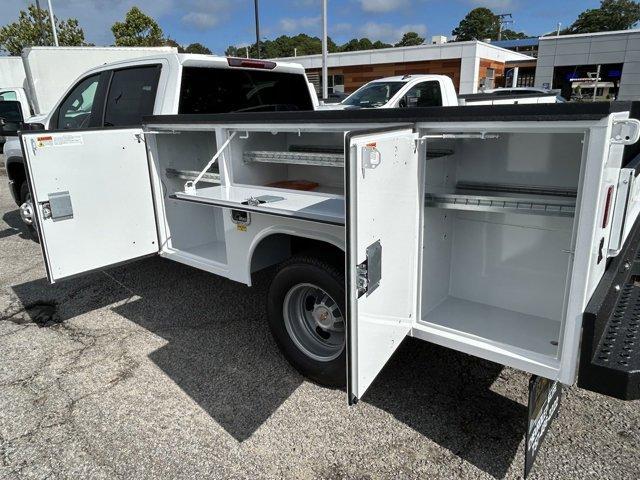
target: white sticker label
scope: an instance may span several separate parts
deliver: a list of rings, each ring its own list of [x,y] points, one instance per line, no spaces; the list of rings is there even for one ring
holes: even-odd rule
[[[58,135],[53,137],[53,146],[57,146],[83,145],[83,139],[82,135],[74,134],[64,134],[62,135]]]

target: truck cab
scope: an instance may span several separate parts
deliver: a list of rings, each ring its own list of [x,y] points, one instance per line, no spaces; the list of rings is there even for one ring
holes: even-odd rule
[[[402,108],[448,106],[458,106],[458,100],[452,80],[448,76],[440,75],[407,74],[407,75],[388,77],[374,80],[361,87],[339,103],[325,106],[322,109],[333,109],[337,110],[346,109],[373,108]]]
[[[296,64],[189,54],[164,53],[153,56],[111,63],[89,70],[74,82],[46,116],[31,124],[31,129],[62,130],[123,128],[141,125],[143,116],[155,114],[202,113],[217,113],[239,111],[314,110],[314,100],[303,68]],[[16,203],[21,206],[21,215],[34,237],[36,233],[33,223],[33,210],[24,167],[23,153],[17,137],[11,137],[5,144],[6,165],[11,192]]]

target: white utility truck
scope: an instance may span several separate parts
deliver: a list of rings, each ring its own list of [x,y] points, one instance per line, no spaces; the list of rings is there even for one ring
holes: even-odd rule
[[[278,264],[267,299],[267,321],[286,358],[303,374],[325,385],[347,384],[349,404],[359,401],[405,337],[414,337],[531,373],[533,405],[526,458],[533,459],[541,436],[558,409],[560,385],[574,383],[624,399],[640,398],[640,355],[637,313],[640,303],[640,264],[636,168],[640,130],[635,103],[608,103],[326,111],[169,115],[146,117],[143,127],[33,132],[21,134],[47,273],[51,282],[154,254],[248,285],[257,270]],[[209,177],[213,165],[219,167],[219,184]]]
[[[46,116],[36,118],[36,123],[28,123],[22,128],[63,130],[87,128],[101,129],[128,126],[141,126],[143,116],[154,114],[197,113],[219,113],[237,109],[258,110],[292,109],[312,110],[317,103],[315,92],[309,86],[304,70],[300,65],[243,59],[230,59],[208,55],[177,54],[175,50],[162,48],[150,56],[151,48],[145,57],[104,64],[83,72],[75,82],[69,83],[59,95]],[[14,130],[4,146],[10,190],[17,204],[21,206],[21,217],[36,237],[32,222],[33,210],[24,167],[23,153]],[[37,82],[41,89],[52,89],[42,84],[42,79]],[[34,53],[25,51],[29,59]],[[137,49],[124,49],[126,53]],[[29,71],[35,71],[32,63]]]
[[[475,106],[480,105],[555,103],[562,101],[556,92],[527,89],[495,89],[489,92],[463,95],[457,95],[453,81],[447,75],[423,74],[407,74],[399,76],[387,77],[374,80],[362,86],[339,103],[322,105],[319,109],[326,110],[341,110],[371,108],[413,108],[442,106],[449,107],[461,105]]]

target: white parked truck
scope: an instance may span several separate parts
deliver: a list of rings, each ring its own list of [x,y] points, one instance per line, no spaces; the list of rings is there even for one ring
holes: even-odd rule
[[[635,103],[467,107],[166,115],[148,116],[140,127],[25,132],[21,135],[47,274],[52,282],[153,254],[251,286],[253,272],[277,265],[266,304],[267,318],[276,341],[291,364],[309,378],[326,385],[347,385],[348,402],[357,403],[404,339],[414,337],[533,374],[533,411],[526,453],[533,459],[541,435],[558,408],[560,384],[577,384],[622,399],[640,398],[640,377],[637,309],[640,304],[637,158],[640,127]],[[212,97],[205,94],[188,97],[203,107]],[[216,166],[219,179],[210,176]]]
[[[65,130],[88,128],[101,129],[130,126],[141,126],[143,116],[154,114],[199,113],[217,113],[240,109],[253,110],[293,109],[312,110],[317,103],[317,98],[309,85],[303,68],[296,64],[279,63],[245,59],[230,59],[208,55],[177,54],[174,49],[162,49],[153,55],[101,65],[82,74],[60,94],[47,115],[35,118],[22,128]],[[14,131],[4,147],[10,190],[17,204],[21,206],[21,216],[35,236],[32,221],[33,210],[24,167],[23,153]]]
[[[399,76],[387,77],[374,80],[362,86],[339,103],[326,104],[319,108],[323,110],[341,110],[371,108],[418,108],[442,106],[449,107],[461,105],[475,106],[480,105],[551,103],[562,101],[556,93],[539,89],[535,91],[528,89],[495,89],[484,93],[468,94],[458,96],[451,78],[445,75],[425,74],[407,74]]]

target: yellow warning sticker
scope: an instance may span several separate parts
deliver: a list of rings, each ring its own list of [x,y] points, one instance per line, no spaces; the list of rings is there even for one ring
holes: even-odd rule
[[[237,230],[242,232],[246,232],[247,230],[247,226],[245,225],[237,224]]]

